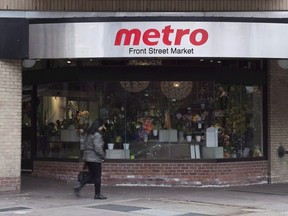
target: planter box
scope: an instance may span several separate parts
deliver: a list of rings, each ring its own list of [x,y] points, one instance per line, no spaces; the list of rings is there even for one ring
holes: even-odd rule
[[[74,129],[62,129],[60,135],[60,137],[61,141],[66,142],[80,142],[80,136],[78,132]]]
[[[130,159],[130,150],[118,149],[111,150],[107,149],[106,152],[106,159]]]
[[[177,130],[175,129],[170,129],[168,130],[160,130],[159,133],[159,142],[176,142],[178,141],[177,134]]]
[[[224,154],[223,147],[203,147],[202,150],[202,155],[203,159],[209,159],[224,158]]]

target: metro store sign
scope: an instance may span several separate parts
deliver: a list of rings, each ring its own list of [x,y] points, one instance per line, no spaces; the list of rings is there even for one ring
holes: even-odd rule
[[[183,43],[191,44],[193,46],[198,46],[202,45],[206,43],[208,39],[208,32],[203,29],[189,30],[191,29],[172,29],[171,25],[165,26],[160,32],[158,29],[152,28],[146,30],[142,33],[140,29],[121,29],[117,32],[114,45],[116,46],[120,46],[122,41],[124,46],[140,46],[140,41],[148,47],[150,47],[147,52],[150,54],[163,54],[163,55],[171,53],[172,54],[179,54],[184,53],[189,54],[193,54],[193,48],[189,49],[185,48],[180,49],[178,48],[172,48],[156,49],[151,47],[157,46],[158,44],[162,44],[168,47],[172,46],[181,46],[183,40],[187,39]],[[129,54],[146,54],[147,48],[141,49],[135,48],[129,47]]]
[[[251,58],[288,58],[288,29],[286,23],[217,22],[194,22],[190,21],[172,22],[167,21],[163,22],[157,21],[141,22],[86,22],[64,23],[38,23],[29,24],[29,58],[33,59],[50,58],[108,58],[169,57],[228,57]]]

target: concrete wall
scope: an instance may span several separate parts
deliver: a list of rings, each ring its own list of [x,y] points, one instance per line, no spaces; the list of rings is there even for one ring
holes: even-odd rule
[[[276,60],[271,60],[269,67],[269,74],[268,97],[269,133],[269,137],[268,141],[269,149],[268,148],[270,165],[271,181],[272,183],[281,182],[288,182],[288,155],[286,154],[283,158],[279,158],[277,152],[278,147],[281,145],[288,151],[288,93],[288,69],[284,69],[280,68]]]
[[[0,60],[0,148],[1,146],[0,155],[0,193],[7,192],[19,192],[21,183],[21,121],[22,109],[21,105],[22,91],[22,83],[21,62],[16,60]]]

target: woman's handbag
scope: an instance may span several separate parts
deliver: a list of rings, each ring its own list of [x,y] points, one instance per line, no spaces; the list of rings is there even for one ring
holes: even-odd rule
[[[92,179],[93,180],[91,176],[89,171],[88,171],[83,170],[79,172],[78,177],[78,182],[86,184],[90,184],[88,183],[92,184],[93,183]]]
[[[78,182],[80,182],[82,184],[91,184],[93,183],[93,179],[89,171],[85,170],[87,169],[87,165],[85,163],[83,166],[83,170],[78,173]]]

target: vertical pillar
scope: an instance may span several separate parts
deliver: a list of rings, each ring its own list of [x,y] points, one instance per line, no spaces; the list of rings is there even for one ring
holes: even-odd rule
[[[271,183],[281,183],[288,182],[288,154],[281,158],[278,155],[278,150],[279,146],[283,146],[288,151],[288,115],[287,111],[288,105],[288,69],[284,69],[279,66],[276,60],[270,60],[269,68],[268,89],[268,152]]]
[[[16,193],[20,192],[21,184],[21,125],[22,107],[21,103],[22,93],[22,83],[21,60],[0,60],[0,148],[1,146],[0,153],[1,162],[0,165],[0,193],[7,192],[12,193]]]

